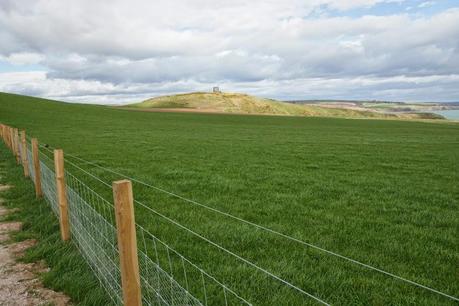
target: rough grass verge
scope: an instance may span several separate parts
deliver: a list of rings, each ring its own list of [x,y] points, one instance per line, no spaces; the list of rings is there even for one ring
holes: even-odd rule
[[[14,220],[23,222],[23,230],[12,235],[13,241],[22,241],[28,239],[37,239],[37,244],[27,250],[24,256],[18,260],[26,262],[35,262],[43,260],[50,269],[39,276],[45,286],[56,291],[63,292],[71,298],[71,303],[77,305],[110,305],[110,299],[99,285],[98,281],[74,244],[61,242],[58,221],[45,199],[36,199],[32,181],[24,178],[22,166],[17,166],[13,157],[2,142],[0,148],[0,184],[11,185],[15,187],[1,193],[4,202],[2,205],[11,209],[17,209],[2,220]]]

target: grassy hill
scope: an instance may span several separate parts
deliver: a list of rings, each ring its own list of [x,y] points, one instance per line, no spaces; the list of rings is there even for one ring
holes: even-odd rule
[[[167,113],[128,111],[121,108],[62,103],[18,95],[0,94],[0,122],[26,129],[29,136],[38,138],[40,142],[64,149],[66,159],[109,183],[122,177],[69,157],[74,155],[230,214],[268,227],[439,290],[454,296],[459,296],[459,285],[457,281],[458,245],[457,237],[459,192],[458,187],[459,125],[445,120],[443,124],[427,122],[392,120],[352,120],[333,118],[276,116],[241,116],[192,113]],[[334,305],[457,305],[446,298],[271,234],[134,182],[134,197],[151,208]],[[136,221],[255,305],[318,305],[311,300],[276,282],[136,204]],[[113,198],[112,190],[66,162],[66,169],[109,201]],[[189,291],[203,300],[200,276],[188,273]],[[185,286],[180,261],[174,261],[174,276]],[[209,294],[209,300],[221,299],[208,305],[224,305],[223,297]],[[168,272],[167,255],[162,251],[160,260]],[[76,277],[71,287],[88,286]],[[2,147],[0,159],[10,158]]]
[[[362,110],[342,108],[324,107],[317,105],[305,105],[289,103],[268,99],[261,98],[245,94],[235,93],[211,93],[198,92],[194,93],[181,94],[157,97],[149,99],[140,103],[131,104],[126,107],[147,110],[162,110],[175,111],[198,112],[221,113],[253,114],[274,115],[305,116],[331,117],[354,118],[372,118],[417,119],[442,119],[442,117],[434,114],[388,114],[371,110]]]

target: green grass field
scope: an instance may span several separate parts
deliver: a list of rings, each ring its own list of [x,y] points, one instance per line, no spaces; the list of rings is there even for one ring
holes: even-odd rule
[[[63,148],[64,152],[78,156],[202,203],[393,273],[454,296],[459,296],[458,268],[459,192],[459,125],[454,123],[437,123],[319,118],[136,112],[106,107],[60,103],[0,93],[0,122],[28,130],[28,134],[51,146]],[[210,211],[200,208],[141,185],[134,184],[135,198],[190,228],[331,304],[374,305],[454,305],[453,301],[433,293],[262,231]],[[312,305],[316,302],[269,278],[137,206],[136,217],[139,222],[255,305]],[[110,200],[111,191],[68,164],[67,169],[92,186]],[[108,182],[120,177],[68,158]]]

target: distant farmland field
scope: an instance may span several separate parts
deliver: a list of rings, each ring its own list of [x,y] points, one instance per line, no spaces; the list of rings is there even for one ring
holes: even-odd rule
[[[62,148],[64,152],[93,162],[211,207],[382,269],[454,296],[459,296],[458,268],[459,192],[459,124],[320,118],[138,112],[99,106],[68,104],[0,93],[0,122],[26,129],[29,135],[50,146]],[[134,196],[159,212],[331,304],[364,305],[455,305],[450,299],[261,230],[153,189],[134,183]],[[312,305],[316,302],[269,278],[141,207],[136,207],[136,219],[153,233],[165,241],[255,305]],[[111,191],[69,163],[66,168],[111,201]],[[122,178],[68,156],[71,161],[108,182]]]

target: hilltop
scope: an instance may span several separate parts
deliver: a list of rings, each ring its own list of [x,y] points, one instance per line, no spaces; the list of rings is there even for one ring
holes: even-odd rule
[[[302,104],[298,104],[278,101],[239,93],[217,93],[195,92],[189,93],[156,97],[141,102],[124,106],[124,108],[154,111],[189,112],[223,113],[246,114],[273,115],[306,116],[333,117],[356,118],[372,118],[417,119],[442,119],[442,117],[434,114],[422,113],[414,113],[392,114],[382,112],[372,109],[367,109],[345,108],[339,106]]]

